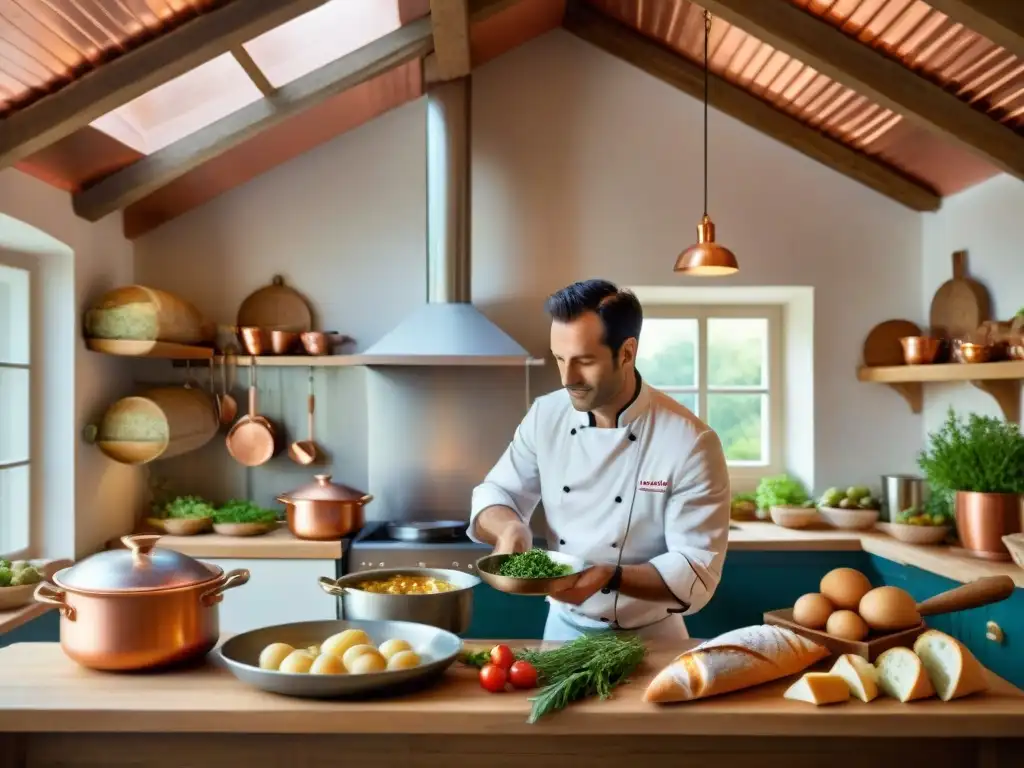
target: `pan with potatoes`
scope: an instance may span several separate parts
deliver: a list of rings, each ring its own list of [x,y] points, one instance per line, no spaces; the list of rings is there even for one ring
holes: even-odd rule
[[[830,570],[821,580],[817,591],[805,594],[798,598],[791,609],[765,613],[765,623],[783,626],[826,647],[835,654],[854,654],[872,661],[889,648],[902,646],[909,647],[925,628],[924,617],[954,612],[987,605],[1012,595],[1015,583],[1007,576],[983,578],[948,591],[919,603],[906,590],[890,585],[874,585],[865,574],[853,568],[844,567]]]
[[[241,681],[271,692],[308,698],[331,698],[393,692],[432,683],[452,664],[461,648],[459,637],[442,629],[419,623],[395,621],[314,621],[271,626],[234,636],[224,643],[218,652],[226,667]]]

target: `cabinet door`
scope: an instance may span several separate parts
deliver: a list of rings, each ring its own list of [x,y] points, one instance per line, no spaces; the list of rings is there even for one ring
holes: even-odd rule
[[[227,571],[238,568],[249,569],[250,577],[248,583],[224,593],[224,598],[220,605],[221,633],[236,634],[269,625],[305,621],[338,619],[337,600],[323,592],[318,585],[318,578],[324,576],[337,577],[337,561],[301,559],[291,560],[265,559],[205,559]]]
[[[999,603],[971,610],[926,618],[927,625],[956,637],[967,646],[980,662],[995,673],[1019,687],[1024,687],[1024,597],[1024,590],[1017,588],[1012,596]],[[904,566],[877,557],[874,564],[881,575],[884,584],[904,588],[919,602],[947,590],[957,587],[960,583],[922,570],[912,566]],[[1001,641],[990,640],[987,636],[988,621],[994,621],[1002,631]]]

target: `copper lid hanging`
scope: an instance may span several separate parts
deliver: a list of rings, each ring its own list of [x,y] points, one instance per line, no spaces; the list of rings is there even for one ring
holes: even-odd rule
[[[700,276],[719,276],[733,274],[739,270],[738,260],[730,250],[715,242],[715,227],[707,212],[708,162],[708,44],[711,22],[710,12],[704,11],[705,25],[704,56],[704,212],[701,220],[697,227],[697,243],[689,247],[677,257],[674,267],[675,272]]]

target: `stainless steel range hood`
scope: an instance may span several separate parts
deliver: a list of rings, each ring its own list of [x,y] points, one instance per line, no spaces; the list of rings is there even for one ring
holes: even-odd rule
[[[471,303],[470,202],[471,198],[470,147],[471,75],[455,80],[437,84],[427,94],[426,137],[427,171],[427,303],[407,316],[400,324],[362,354],[366,365],[516,365],[543,364],[543,360],[534,360],[522,346],[477,310]]]

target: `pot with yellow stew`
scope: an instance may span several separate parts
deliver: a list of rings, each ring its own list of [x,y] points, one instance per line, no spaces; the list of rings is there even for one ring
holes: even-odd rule
[[[396,568],[361,571],[336,579],[321,577],[319,581],[320,587],[339,601],[340,617],[346,620],[407,621],[430,625],[459,635],[468,629],[472,618],[473,588],[481,582],[478,577],[455,570],[427,568]]]

